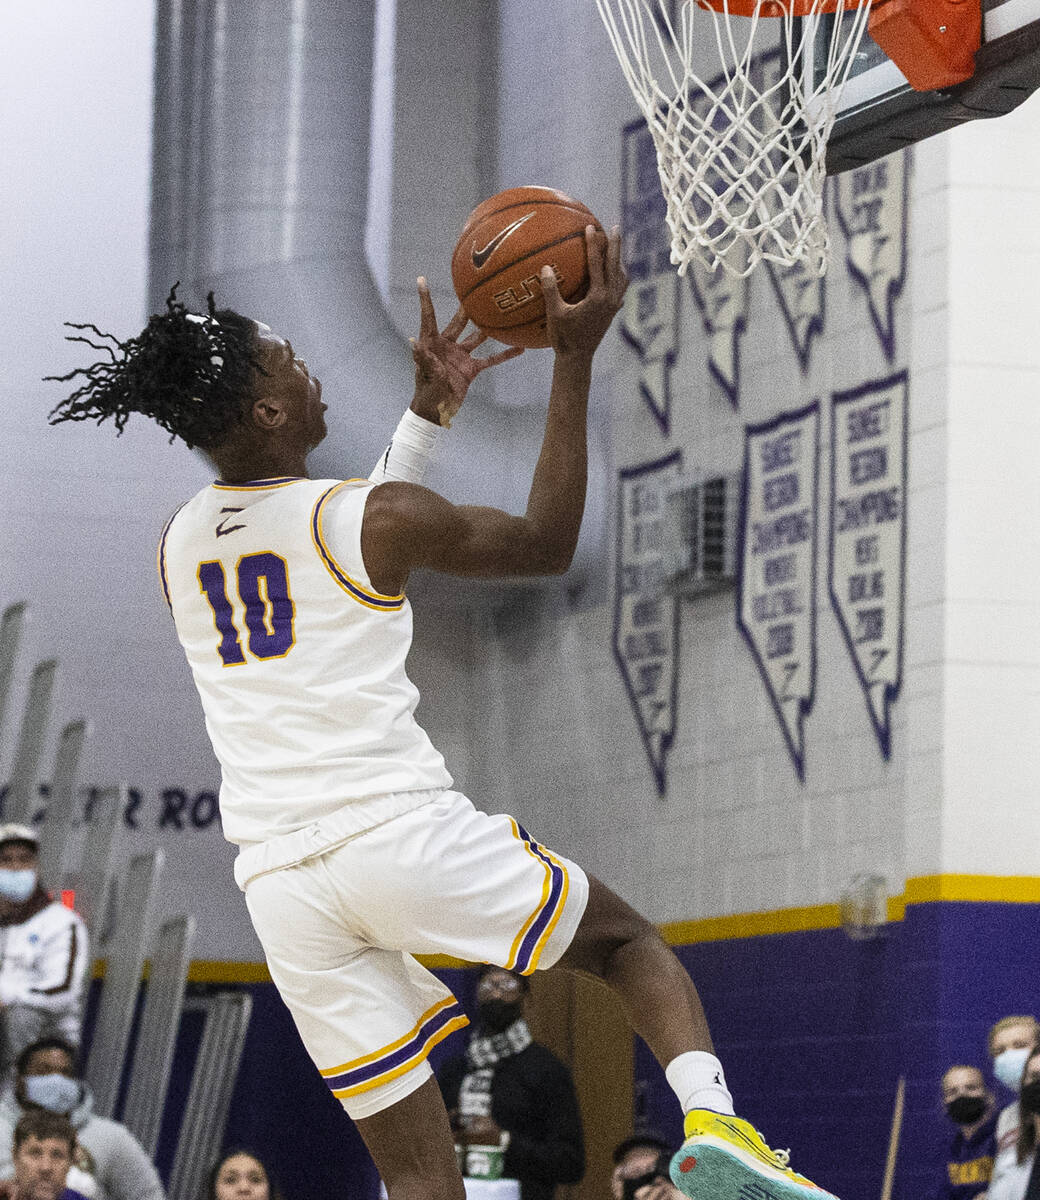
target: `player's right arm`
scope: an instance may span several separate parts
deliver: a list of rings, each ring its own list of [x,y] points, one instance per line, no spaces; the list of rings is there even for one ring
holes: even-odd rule
[[[437,445],[442,428],[448,428],[463,402],[472,382],[481,372],[522,354],[522,348],[513,347],[479,358],[473,353],[488,339],[488,334],[478,330],[459,341],[470,320],[461,305],[444,330],[439,331],[427,280],[421,276],[417,281],[421,316],[419,338],[411,340],[415,372],[414,396],[393,437],[369,477],[374,482],[383,483],[395,481],[421,483]]]
[[[572,306],[560,298],[552,270],[541,273],[555,362],[545,432],[524,516],[513,516],[495,508],[455,505],[428,489],[406,483],[386,483],[374,489],[367,502],[362,532],[362,554],[373,586],[386,595],[401,594],[411,568],[423,567],[462,576],[495,577],[562,573],[569,566],[577,543],[586,492],[586,417],[593,355],[623,300],[627,280],[621,264],[620,235],[616,229],[608,238],[590,226],[586,231],[590,281],[586,297]]]

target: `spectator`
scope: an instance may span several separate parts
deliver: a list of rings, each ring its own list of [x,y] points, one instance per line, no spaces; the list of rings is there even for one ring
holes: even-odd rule
[[[612,1155],[614,1166],[611,1181],[612,1200],[684,1200],[681,1192],[672,1185],[669,1175],[669,1164],[673,1149],[663,1140],[651,1134],[629,1136],[616,1147]]]
[[[948,1116],[958,1127],[948,1153],[946,1178],[938,1193],[938,1200],[972,1200],[985,1195],[993,1170],[996,1141],[995,1133],[997,1118],[994,1099],[986,1087],[982,1070],[972,1066],[956,1065],[949,1068],[943,1076],[941,1085],[943,1102]]]
[[[76,1074],[76,1048],[58,1037],[42,1039],[24,1049],[17,1062],[14,1082],[0,1096],[0,1179],[11,1174],[13,1166],[8,1156],[12,1130],[24,1114],[45,1111],[67,1116],[76,1133],[78,1147],[75,1168],[88,1175],[89,1185],[82,1185],[77,1175],[72,1179],[75,1187],[102,1200],[164,1200],[164,1188],[145,1150],[123,1124],[94,1114],[92,1093]]]
[[[522,1200],[551,1200],[557,1185],[578,1182],[584,1174],[584,1149],[581,1119],[570,1071],[548,1049],[534,1042],[522,1013],[529,983],[525,977],[493,965],[482,968],[477,987],[477,1023],[465,1054],[447,1062],[437,1076],[459,1145],[496,1145],[503,1150],[503,1177],[519,1180]]]
[[[1023,1200],[1027,1197],[1031,1200],[1040,1195],[1040,1158],[1037,1154],[1037,1145],[1040,1138],[1040,1048],[1033,1048],[1024,1065],[1018,1103],[1018,1108],[1021,1115],[1020,1129],[1012,1163],[999,1172],[995,1169],[987,1195],[987,1200]]]
[[[0,825],[0,935],[4,949],[0,958],[0,1007],[3,1017],[2,1074],[6,1075],[25,1046],[49,1033],[63,1038],[74,1045],[79,1045],[82,1003],[88,962],[88,943],[84,925],[78,914],[51,899],[38,877],[38,836],[29,826],[14,824]]]
[[[995,1023],[988,1034],[988,1049],[993,1062],[994,1075],[1016,1098],[1001,1111],[998,1117],[996,1136],[997,1143],[994,1170],[994,1178],[1015,1166],[1020,1122],[1018,1098],[1024,1064],[1031,1051],[1040,1043],[1040,1026],[1034,1016],[1006,1016]]]
[[[41,1110],[24,1115],[15,1128],[11,1144],[4,1144],[8,1154],[13,1150],[14,1178],[0,1183],[0,1199],[5,1200],[85,1200],[81,1193],[67,1186],[66,1178],[72,1164],[76,1143],[75,1133],[68,1118]]]
[[[281,1194],[261,1160],[250,1152],[239,1149],[228,1150],[214,1165],[208,1175],[203,1200],[282,1200]]]

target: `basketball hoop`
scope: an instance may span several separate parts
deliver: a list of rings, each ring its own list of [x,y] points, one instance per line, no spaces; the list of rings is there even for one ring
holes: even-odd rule
[[[869,19],[871,0],[596,0],[621,68],[653,137],[671,237],[672,261],[682,276],[693,260],[738,277],[747,276],[763,259],[787,268],[799,264],[818,277],[826,271],[829,243],[823,209],[826,143],[835,118],[837,102]],[[695,25],[699,11],[701,24],[711,21],[713,37],[707,39]],[[764,28],[778,35],[764,44]],[[704,67],[716,50],[715,67]]]

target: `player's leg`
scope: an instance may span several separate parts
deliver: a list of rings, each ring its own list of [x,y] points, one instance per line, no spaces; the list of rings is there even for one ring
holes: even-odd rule
[[[686,1141],[672,1161],[672,1179],[682,1192],[695,1200],[733,1200],[752,1195],[782,1200],[828,1200],[829,1193],[789,1169],[787,1151],[772,1151],[752,1126],[735,1115],[721,1065],[715,1056],[702,1005],[693,982],[655,927],[595,878],[588,875],[588,902],[579,927],[558,965],[596,977],[615,990],[632,1026],[644,1039],[662,1066],[683,1110]]]
[[[465,1191],[454,1150],[454,1140],[440,1090],[435,1080],[430,1078],[417,1089],[388,1108],[368,1117],[356,1119],[356,1125],[373,1159],[386,1188],[389,1200],[464,1200]]]
[[[467,1022],[453,995],[434,976],[405,955],[376,945],[354,922],[339,879],[341,873],[353,884],[363,875],[364,856],[346,859],[346,849],[259,876],[246,884],[247,906],[274,981],[323,1080],[357,1126],[377,1166],[391,1200],[464,1200],[464,1191],[445,1105],[426,1058],[431,1048]]]
[[[488,961],[523,974],[561,962],[596,976],[617,989],[634,1025],[657,1053],[687,1115],[687,1141],[672,1167],[680,1191],[697,1200],[744,1200],[753,1195],[778,1200],[826,1200],[827,1194],[787,1168],[785,1154],[771,1151],[751,1125],[735,1117],[720,1065],[712,1052],[703,1011],[691,980],[652,926],[578,866],[542,846],[511,817],[482,814],[458,793],[445,793],[421,808],[403,815],[326,856],[341,890],[338,905],[381,946],[402,951],[410,989],[423,987],[423,970],[408,955],[429,953],[448,954],[471,961]],[[374,1113],[350,1109],[360,1101],[345,1092],[374,1070],[370,1056],[363,1067],[355,1062],[344,1075],[339,1068],[321,1071],[356,1121]],[[383,1034],[378,1069],[388,1077],[401,1053]],[[413,1012],[433,1013],[420,1003]]]
[[[630,1023],[664,1067],[688,1051],[714,1052],[702,1004],[691,978],[653,924],[639,914],[593,876],[588,876],[589,890],[588,903],[574,939],[560,961],[561,966],[599,978],[617,993]]]

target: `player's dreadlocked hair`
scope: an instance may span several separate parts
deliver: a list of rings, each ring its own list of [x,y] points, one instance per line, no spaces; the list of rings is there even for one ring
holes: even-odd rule
[[[64,382],[82,375],[87,381],[52,410],[49,423],[95,419],[99,424],[111,417],[120,435],[131,412],[148,416],[171,434],[170,442],[179,436],[190,447],[208,448],[220,443],[235,423],[242,418],[244,401],[254,386],[256,373],[264,374],[256,349],[255,323],[230,309],[216,310],[212,291],[208,295],[208,317],[191,314],[176,297],[176,283],[166,300],[165,311],[152,316],[139,336],[122,341],[92,325],[66,322],[67,327],[92,333],[99,341],[83,334],[68,335],[67,340],[86,344],[107,354],[109,358],[49,379]]]

